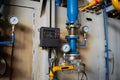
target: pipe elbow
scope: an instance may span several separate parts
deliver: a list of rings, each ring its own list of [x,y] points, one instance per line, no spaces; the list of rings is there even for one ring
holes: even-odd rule
[[[119,0],[112,0],[112,4],[116,10],[120,11],[120,4]]]
[[[86,43],[86,39],[84,39],[84,43],[82,44],[77,44],[78,48],[80,46],[86,46],[87,42]]]
[[[73,70],[74,68],[74,66],[72,65],[66,66],[66,64],[63,64],[63,66],[56,66],[51,69],[53,70],[50,70],[49,77],[50,77],[49,80],[52,80],[54,76],[54,72],[58,71],[67,70]]]

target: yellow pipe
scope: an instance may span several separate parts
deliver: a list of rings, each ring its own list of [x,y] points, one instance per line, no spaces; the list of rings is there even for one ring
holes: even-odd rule
[[[88,8],[90,8],[104,1],[102,0],[94,0],[92,1],[87,5],[81,8],[79,8],[79,11],[83,11],[87,9]]]
[[[112,4],[116,10],[120,11],[120,4],[119,0],[112,0]]]
[[[66,64],[61,65],[63,66],[56,66],[51,69],[53,70],[50,70],[49,76],[49,80],[52,80],[54,76],[54,72],[58,71],[67,70],[73,70],[74,68],[74,66],[72,65],[66,66]]]

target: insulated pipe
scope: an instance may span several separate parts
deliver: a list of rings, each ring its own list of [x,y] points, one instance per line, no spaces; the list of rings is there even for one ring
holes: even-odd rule
[[[76,22],[78,15],[78,0],[67,0],[67,11],[68,23],[70,24],[74,24]]]
[[[79,11],[83,11],[87,9],[88,8],[90,8],[104,1],[102,0],[94,0],[92,1],[87,5],[81,8],[79,8]]]
[[[120,4],[119,0],[112,0],[112,4],[116,10],[120,11]]]

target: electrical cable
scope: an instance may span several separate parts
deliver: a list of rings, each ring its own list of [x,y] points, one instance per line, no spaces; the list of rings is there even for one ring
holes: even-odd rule
[[[49,68],[49,73],[51,69],[50,59],[51,57],[51,48],[49,48],[48,52],[48,56]]]
[[[12,44],[12,48],[11,57],[10,63],[11,61],[10,66],[10,73],[9,80],[12,80],[12,75],[13,71],[12,67],[13,69],[13,64],[14,52],[14,44]]]
[[[84,80],[84,76],[85,76],[85,80],[88,80],[87,73],[86,75],[85,68],[85,64],[83,63],[80,64],[84,67],[82,71],[80,72],[78,72],[78,80]],[[79,78],[80,73],[82,73],[82,74],[81,78]]]
[[[55,56],[52,63],[51,64],[52,66],[50,67],[53,68],[56,58],[57,60],[57,55],[55,49],[53,49],[53,52]],[[55,72],[54,74],[52,69],[51,70],[52,72],[55,76]]]
[[[84,80],[83,77],[85,74],[86,80],[88,80],[88,79],[87,75],[85,71],[82,71],[83,74],[82,75],[81,80]]]
[[[50,68],[49,66],[49,71],[50,73],[50,69],[53,73],[52,69],[56,59],[57,59],[56,49],[55,51],[54,47],[50,52],[49,57],[49,64]],[[52,57],[52,52],[54,54],[54,58],[50,58]]]
[[[49,48],[48,55],[49,67],[50,65],[49,69],[49,73],[52,68],[52,64],[50,60],[51,56],[51,48]],[[50,20],[49,25],[50,29],[52,27],[51,24],[52,23],[51,19],[52,11],[51,12],[52,8],[52,1],[50,0],[50,14],[49,15],[50,17],[49,22]]]
[[[9,80],[12,80],[12,73],[13,73],[13,69],[12,68],[13,68],[13,59],[14,59],[14,46],[16,46],[14,44],[15,43],[15,40],[14,41],[12,45],[11,60],[10,60],[11,63],[10,63],[10,76],[9,76]],[[15,32],[12,33],[15,35]],[[15,39],[15,38],[14,38]]]

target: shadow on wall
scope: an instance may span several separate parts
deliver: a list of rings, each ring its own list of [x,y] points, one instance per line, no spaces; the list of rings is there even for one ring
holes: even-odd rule
[[[24,73],[16,67],[15,66],[13,71],[12,67],[13,69],[13,66],[11,66],[15,64],[13,64],[15,61],[15,63],[19,62],[19,63],[23,61],[21,60],[15,56],[14,57],[14,53],[17,53],[17,51],[16,52],[11,50],[26,50],[27,49],[27,45],[24,44],[26,43],[22,40],[21,42],[21,39],[25,39],[25,36],[27,39],[26,35],[27,37],[27,34],[32,33],[32,30],[28,27],[25,26],[21,24],[17,24],[19,25],[16,25],[15,30],[15,45],[13,48],[12,45],[0,45],[0,56],[4,58],[7,64],[6,72],[5,73],[2,77],[3,78],[10,77],[12,73],[10,73],[14,71],[16,72],[20,74],[22,76],[23,76],[26,74]],[[11,25],[7,22],[3,20],[0,20],[0,41],[10,41],[11,39]],[[14,77],[20,76],[18,75]],[[11,65],[11,60],[12,62],[12,63]],[[24,54],[26,53],[21,53]]]
[[[23,80],[30,80],[31,74],[31,69],[30,71],[32,64],[31,66],[32,62],[32,44],[31,46],[32,42],[32,32],[33,30],[27,26],[26,26],[22,24],[17,24],[15,28],[15,43],[13,48],[12,49],[12,45],[0,45],[0,56],[1,56],[6,60],[7,66],[6,72],[1,78],[0,76],[0,80],[7,80],[5,79],[9,80],[10,77],[10,79],[11,80],[11,78],[15,78],[14,80],[20,79]],[[9,6],[5,5],[3,11],[3,16],[1,21],[0,19],[0,41],[10,41],[11,39],[11,26],[8,21],[8,19],[11,15],[15,15],[14,8],[11,12],[11,8]],[[4,0],[5,2],[5,3],[9,4],[11,0]]]
[[[7,64],[6,68],[6,72],[4,76],[2,77],[8,77],[10,73],[10,69],[9,65],[10,67],[11,54],[12,50],[11,52],[12,48],[12,45],[0,45],[0,56],[5,59],[6,63],[7,61],[6,65]],[[11,39],[11,28],[8,22],[2,19],[0,19],[0,40],[1,42],[6,41],[10,41]],[[3,66],[3,68],[4,68],[4,67]],[[2,70],[2,69],[1,68],[1,70]]]

